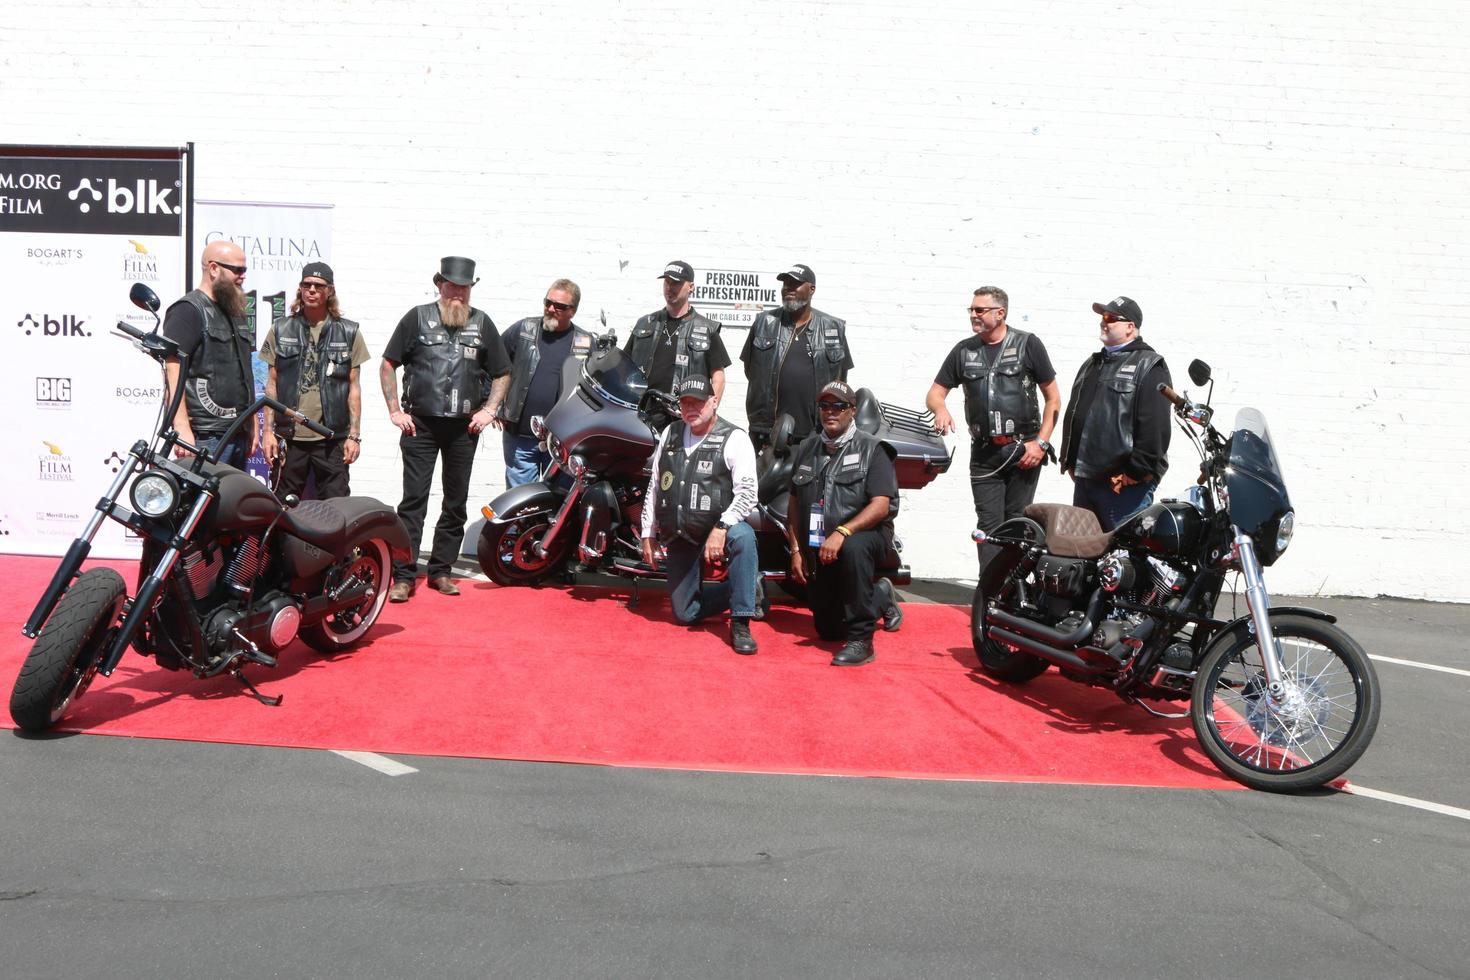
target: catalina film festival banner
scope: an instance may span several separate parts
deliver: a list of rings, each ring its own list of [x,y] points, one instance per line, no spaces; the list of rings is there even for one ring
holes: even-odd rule
[[[145,330],[155,326],[152,315],[131,305],[127,296],[134,282],[146,283],[167,304],[184,292],[189,259],[185,246],[190,194],[188,148],[139,148],[0,146],[0,326],[4,331],[9,382],[0,387],[0,450],[8,470],[0,495],[0,553],[61,555],[81,530],[132,444],[155,428],[162,398],[162,371],[112,328],[119,319]],[[140,547],[117,522],[105,521],[94,541],[93,554],[101,558],[136,557]]]
[[[195,208],[195,236],[199,251],[214,241],[225,239],[235,242],[244,250],[248,271],[246,279],[247,313],[255,329],[257,351],[275,319],[286,315],[295,300],[303,266],[316,260],[330,263],[331,205],[233,202],[199,200]],[[268,481],[268,467],[259,450],[249,461],[248,471],[262,481]],[[257,392],[263,392],[268,368],[257,356],[252,358]]]

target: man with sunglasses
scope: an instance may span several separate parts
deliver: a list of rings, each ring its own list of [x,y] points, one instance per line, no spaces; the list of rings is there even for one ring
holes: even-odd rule
[[[502,433],[507,489],[536,481],[551,459],[531,432],[530,421],[535,416],[545,416],[560,398],[562,371],[567,357],[586,358],[593,346],[594,334],[572,323],[582,295],[579,286],[569,279],[558,279],[549,286],[543,304],[543,316],[523,318],[503,333],[501,339],[512,366],[508,391],[493,423]]]
[[[170,359],[165,368],[169,397],[182,382],[185,393],[173,422],[180,439],[206,452],[219,448],[219,461],[242,469],[259,444],[255,418],[241,427],[230,446],[218,447],[219,441],[238,415],[256,399],[251,355],[255,349],[255,330],[247,315],[247,300],[242,288],[248,270],[242,247],[224,239],[209,243],[202,252],[200,284],[169,307],[164,317],[163,334],[177,343],[181,354],[189,356],[188,376],[181,378],[181,361]],[[189,452],[180,445],[174,451],[178,457]]]
[[[1007,325],[1008,294],[1000,287],[988,286],[975,290],[967,309],[973,334],[952,348],[926,396],[927,407],[934,413],[934,427],[941,435],[957,429],[944,401],[950,390],[963,385],[966,423],[971,437],[970,472],[977,527],[989,533],[1004,520],[1019,516],[1034,498],[1042,466],[1053,453],[1050,440],[1060,409],[1060,393],[1047,350],[1039,337]],[[1037,389],[1045,400],[1044,409],[1038,406]]]
[[[880,616],[886,631],[897,631],[903,617],[888,580],[873,581],[877,563],[893,546],[893,520],[898,511],[899,491],[891,449],[855,425],[857,397],[844,381],[829,382],[816,398],[821,427],[795,450],[787,517],[787,541],[792,581],[804,586],[819,637],[846,642],[830,663],[835,666],[859,666],[874,658],[873,637]]]
[[[646,375],[649,388],[670,393],[686,378],[697,375],[705,377],[711,382],[716,399],[722,396],[725,384],[725,369],[731,362],[720,335],[720,323],[698,313],[690,303],[694,287],[694,270],[687,262],[677,260],[669,262],[659,277],[663,284],[665,308],[642,317],[636,322],[623,350]]]
[[[350,495],[348,467],[361,455],[361,417],[360,366],[371,358],[357,322],[342,317],[331,267],[322,261],[305,264],[290,315],[276,320],[261,346],[260,357],[269,367],[265,393],[334,431],[329,440],[284,417],[276,419],[267,407],[263,449],[266,459],[274,461],[284,456],[277,492],[283,497],[303,494],[309,475],[314,481],[316,498],[325,499]]]
[[[1074,480],[1074,505],[1094,511],[1105,531],[1113,529],[1125,518],[1151,503],[1157,484],[1168,467],[1167,452],[1171,434],[1168,404],[1156,391],[1158,384],[1172,384],[1164,358],[1140,338],[1142,316],[1139,304],[1127,296],[1119,296],[1107,303],[1094,303],[1091,309],[1101,317],[1100,336],[1104,348],[1084,361],[1072,387],[1063,430],[1061,466]]]

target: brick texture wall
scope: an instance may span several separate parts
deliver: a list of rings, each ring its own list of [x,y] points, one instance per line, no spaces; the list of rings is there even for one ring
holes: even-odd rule
[[[773,270],[803,260],[819,272],[818,306],[849,320],[858,384],[918,408],[945,352],[969,330],[962,308],[975,286],[998,283],[1012,295],[1012,322],[1043,337],[1066,387],[1097,339],[1089,304],[1125,292],[1143,305],[1146,338],[1167,356],[1180,383],[1192,357],[1212,363],[1222,418],[1249,404],[1271,419],[1298,512],[1298,541],[1268,579],[1277,591],[1470,599],[1469,531],[1456,462],[1470,436],[1470,325],[1455,291],[1466,277],[1470,219],[1462,180],[1470,146],[1469,7],[1446,0],[1409,0],[1391,12],[1361,0],[986,3],[727,0],[723,3],[607,2],[155,2],[139,7],[52,0],[12,0],[0,25],[0,129],[6,142],[197,145],[200,198],[334,203],[334,263],[345,308],[363,322],[375,354],[407,307],[427,299],[439,255],[470,254],[482,264],[474,301],[503,326],[533,312],[549,280],[568,275],[584,287],[582,323],[604,314],[621,333],[660,302],[655,274],[673,256],[703,267]],[[973,577],[966,443],[959,442],[952,472],[904,501],[900,529],[919,577]],[[354,487],[396,503],[400,466],[371,363],[365,373],[366,443]],[[500,446],[493,438],[480,447],[471,510],[501,487]],[[1195,470],[1188,444],[1177,438],[1165,490],[1182,491]],[[1039,497],[1070,500],[1070,485],[1052,469],[1042,479]],[[743,383],[733,379],[726,414],[743,419]]]

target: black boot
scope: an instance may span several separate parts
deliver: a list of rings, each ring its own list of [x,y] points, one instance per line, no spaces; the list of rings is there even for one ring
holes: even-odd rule
[[[874,660],[874,650],[871,636],[861,639],[849,640],[832,660],[830,665],[837,666],[857,666],[866,664]]]
[[[742,617],[732,617],[730,624],[731,645],[737,654],[749,655],[757,653],[757,645],[750,631],[748,618]]]
[[[900,628],[904,614],[896,599],[895,591],[891,582],[887,579],[879,579],[874,585],[875,601],[880,607],[880,617],[883,621],[882,628],[888,632],[895,632]]]

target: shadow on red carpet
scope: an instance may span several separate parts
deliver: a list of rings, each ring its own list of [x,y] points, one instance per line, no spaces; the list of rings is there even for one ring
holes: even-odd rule
[[[365,644],[349,653],[327,658],[296,642],[284,653],[278,668],[246,670],[264,693],[285,696],[280,707],[261,706],[231,677],[201,681],[129,653],[111,678],[100,678],[60,725],[60,731],[291,747],[683,769],[1237,789],[1206,761],[1187,722],[1155,719],[1101,690],[1081,687],[1050,673],[1017,689],[980,675],[968,637],[967,608],[909,603],[901,632],[877,634],[875,663],[859,668],[832,668],[828,662],[838,645],[814,640],[807,611],[777,604],[767,622],[752,624],[761,652],[745,658],[729,649],[723,622],[688,629],[672,622],[664,593],[645,590],[636,608],[627,608],[628,590],[585,588],[500,589],[486,582],[464,581],[461,597],[446,597],[421,587],[410,603],[388,606]],[[0,674],[8,689],[30,644],[18,631],[56,564],[53,559],[2,557],[0,567],[8,586],[0,605]],[[136,565],[100,562],[118,567],[131,583]]]

